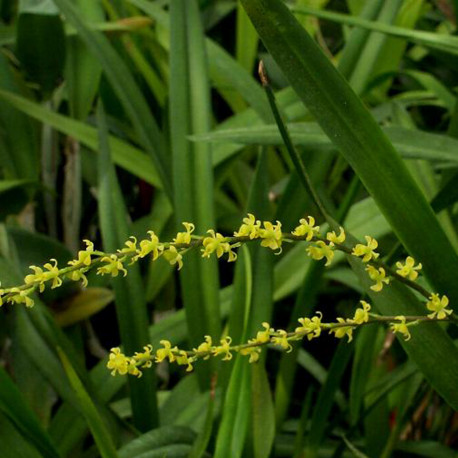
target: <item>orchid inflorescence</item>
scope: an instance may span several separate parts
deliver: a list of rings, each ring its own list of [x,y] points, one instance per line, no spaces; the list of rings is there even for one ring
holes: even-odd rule
[[[283,232],[281,222],[260,221],[252,214],[248,214],[237,231],[231,236],[225,236],[212,229],[207,230],[207,236],[196,236],[194,223],[183,222],[184,231],[178,232],[171,242],[161,242],[153,231],[148,231],[148,238],[139,241],[134,237],[130,237],[123,248],[114,253],[106,253],[95,249],[92,241],[84,240],[86,248],[78,252],[77,258],[68,262],[67,266],[59,268],[56,260],[52,259],[42,267],[30,266],[33,272],[25,277],[23,285],[0,289],[0,303],[23,304],[31,308],[34,304],[32,293],[44,291],[47,286],[53,289],[62,285],[64,279],[82,282],[83,286],[87,286],[86,272],[95,268],[98,275],[108,275],[115,277],[121,273],[126,276],[128,266],[148,256],[154,261],[161,257],[179,269],[183,267],[183,255],[190,249],[201,249],[202,257],[208,258],[214,255],[220,258],[227,256],[228,263],[237,260],[236,249],[244,243],[259,240],[261,246],[271,249],[277,254],[281,254],[283,242],[307,241],[306,254],[314,260],[324,260],[327,267],[333,262],[336,250],[358,258],[366,265],[365,269],[372,283],[371,290],[379,292],[395,278],[421,293],[427,299],[426,307],[431,313],[423,317],[382,317],[369,313],[370,305],[362,300],[362,308],[358,308],[353,319],[337,318],[336,323],[321,323],[322,315],[300,319],[302,326],[289,333],[282,329],[275,330],[266,323],[262,324],[266,330],[258,332],[256,337],[241,345],[233,345],[230,336],[222,338],[219,345],[214,345],[209,335],[201,345],[191,351],[179,350],[166,340],[160,341],[163,346],[153,354],[152,346],[146,346],[143,351],[127,358],[118,347],[111,350],[108,366],[115,373],[141,375],[140,369],[165,360],[184,365],[190,370],[197,359],[220,355],[226,360],[231,359],[233,351],[249,356],[252,363],[258,360],[262,345],[271,344],[288,350],[292,347],[290,342],[305,337],[311,339],[319,336],[322,330],[329,331],[339,338],[346,336],[351,340],[353,331],[356,327],[372,322],[389,322],[392,331],[402,334],[406,339],[410,338],[409,327],[422,321],[446,319],[452,312],[448,298],[428,291],[416,283],[421,266],[410,255],[403,261],[396,262],[396,271],[379,261],[378,242],[370,236],[365,236],[366,243],[349,246],[344,229],[340,227],[338,231],[330,231],[322,235],[312,216],[300,219],[299,224],[292,232]]]

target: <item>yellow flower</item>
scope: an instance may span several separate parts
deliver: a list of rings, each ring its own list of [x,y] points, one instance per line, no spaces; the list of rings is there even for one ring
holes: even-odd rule
[[[359,324],[365,323],[369,321],[369,312],[371,308],[370,304],[365,301],[361,300],[360,303],[362,304],[362,308],[358,308],[355,312],[353,319],[351,321],[352,323]]]
[[[182,350],[180,350],[178,355],[176,357],[177,364],[181,365],[185,365],[187,366],[186,371],[190,373],[193,369],[192,363],[195,361],[195,358],[189,357],[186,351]]]
[[[195,225],[191,223],[185,222],[182,223],[186,230],[186,232],[178,232],[176,236],[173,240],[174,243],[179,244],[190,244],[191,240],[191,235],[192,233],[195,229]]]
[[[306,248],[306,251],[310,257],[316,260],[320,260],[326,257],[326,262],[325,266],[330,265],[333,259],[334,255],[333,248],[329,245],[322,241],[317,241],[315,245],[311,245]]]
[[[123,275],[126,276],[127,272],[119,258],[116,255],[112,254],[113,255],[102,257],[101,262],[107,263],[97,269],[97,274],[100,275],[110,274],[113,277],[118,277],[119,272],[123,272]]]
[[[408,327],[406,323],[406,317],[404,316],[396,316],[395,319],[401,322],[399,323],[392,323],[390,326],[391,330],[395,333],[399,333],[403,335],[406,341],[410,340],[411,336]]]
[[[258,331],[256,336],[255,341],[259,343],[265,343],[269,341],[270,341],[271,334],[274,332],[274,329],[270,327],[270,324],[266,322],[263,322],[262,325],[265,329],[264,331]]]
[[[3,304],[3,296],[5,292],[3,289],[0,289],[0,308]]]
[[[317,311],[317,316],[312,317],[311,319],[306,317],[298,320],[301,326],[296,328],[295,331],[297,333],[306,333],[308,340],[312,340],[312,339],[320,336],[321,332],[321,325],[322,313]]]
[[[213,354],[216,356],[221,354],[225,355],[223,359],[223,361],[232,359],[232,357],[230,345],[232,341],[231,337],[228,336],[220,340],[221,345],[213,348]]]
[[[253,214],[248,213],[247,217],[243,219],[243,223],[237,232],[234,232],[234,236],[239,237],[249,236],[250,240],[259,237],[259,232],[261,224],[260,220],[256,220]]]
[[[182,259],[182,255],[178,252],[176,247],[172,245],[168,247],[168,249],[163,252],[163,257],[172,265],[178,264],[178,270],[182,269],[183,264]]]
[[[286,331],[281,329],[276,331],[279,335],[273,336],[271,340],[273,344],[277,345],[281,347],[288,352],[288,353],[292,351],[292,346],[288,340],[288,336]]]
[[[299,220],[300,225],[296,227],[292,234],[296,236],[306,236],[306,240],[309,241],[315,236],[319,233],[320,227],[315,225],[315,220],[312,216],[308,216],[308,220],[303,218]]]
[[[202,359],[209,359],[211,354],[213,353],[214,349],[211,336],[207,335],[205,337],[205,341],[198,346],[199,347],[193,349],[194,352],[199,353],[207,353],[207,355]]]
[[[14,288],[10,288],[9,292],[12,293],[17,293],[12,295],[7,298],[8,302],[16,304],[19,304],[24,303],[28,308],[33,307],[34,303],[33,299],[32,299],[28,296],[33,292],[34,288],[33,287],[29,289],[23,290],[21,290],[17,287],[12,287]]]
[[[334,247],[334,244],[341,244],[345,241],[346,237],[345,231],[344,231],[343,227],[340,227],[340,233],[337,237],[337,235],[335,231],[329,232],[326,234],[327,241],[328,240],[330,245]]]
[[[414,257],[408,256],[405,261],[405,265],[401,262],[397,262],[396,265],[397,268],[396,273],[401,276],[407,278],[412,281],[416,280],[418,276],[418,271],[422,269],[422,265],[420,262],[416,267]]]
[[[244,355],[245,356],[249,356],[249,363],[253,363],[258,361],[260,356],[261,350],[259,347],[248,347],[240,349],[240,354]],[[253,340],[251,340],[247,343],[253,343]]]
[[[121,375],[127,374],[129,368],[130,362],[129,358],[124,355],[121,351],[119,347],[115,347],[110,350],[109,359],[107,363],[107,368],[112,370],[111,375],[114,376],[118,373]]]
[[[48,270],[48,272],[44,272],[43,275],[44,281],[54,280],[53,281],[51,286],[51,290],[52,289],[56,288],[62,285],[62,281],[59,277],[60,273],[57,265],[57,261],[58,260],[54,259],[49,260],[55,264],[53,265],[49,263],[44,264],[44,268]]]
[[[449,300],[447,296],[443,295],[442,298],[439,298],[439,294],[433,293],[430,297],[428,302],[426,304],[427,309],[433,312],[427,316],[432,319],[436,318],[440,320],[445,318],[452,313],[452,310],[445,308],[449,305]]]
[[[137,241],[136,237],[132,236],[125,242],[125,248],[123,248],[120,250],[118,250],[118,252],[123,253],[128,253],[128,254],[132,253],[136,253],[138,250],[137,245]]]
[[[332,328],[329,332],[331,333],[335,333],[335,337],[338,338],[342,338],[346,336],[348,337],[348,342],[351,342],[353,337],[352,335],[354,327],[350,325],[351,326],[341,326]],[[347,323],[352,323],[341,318],[339,318],[341,317],[337,318],[338,323],[342,324]]]
[[[160,344],[164,347],[157,350],[156,351],[156,362],[159,363],[163,361],[164,359],[168,358],[170,362],[174,362],[176,359],[174,352],[178,352],[178,347],[174,346],[172,349],[170,341],[166,340],[162,340],[161,339]]]
[[[30,274],[26,276],[24,280],[26,285],[30,285],[39,282],[39,289],[40,293],[44,291],[45,287],[44,283],[46,280],[46,278],[42,268],[33,265],[29,267],[29,268],[35,272],[34,274]]]
[[[373,259],[375,260],[379,257],[379,253],[375,252],[375,250],[378,246],[378,242],[373,238],[369,236],[365,236],[366,241],[368,245],[358,244],[354,247],[352,251],[352,255],[363,258],[362,261],[364,262],[368,262]]]
[[[137,362],[141,363],[142,364],[141,368],[148,368],[152,366],[153,356],[152,354],[153,348],[151,344],[147,345],[143,347],[144,352],[135,352],[133,359]]]
[[[83,269],[79,269],[73,271],[66,274],[66,277],[74,281],[78,281],[80,280],[82,281],[82,285],[85,289],[87,287],[88,283],[87,277],[85,276],[84,271]]]
[[[370,287],[373,291],[379,292],[383,289],[383,284],[389,284],[390,280],[390,278],[386,278],[386,276],[385,269],[381,267],[379,268],[378,269],[371,265],[367,265],[366,270],[371,280],[375,281],[376,283]]]
[[[146,256],[151,253],[153,254],[153,261],[157,259],[164,250],[164,246],[160,243],[158,238],[154,232],[155,231],[147,231],[150,236],[150,240],[142,240],[140,243],[140,249],[136,258],[135,261],[137,257],[142,258]]]
[[[203,252],[202,257],[209,257],[212,253],[216,252],[217,257],[219,258],[226,252],[230,251],[230,245],[227,241],[227,238],[211,229],[206,232],[210,234],[210,236],[204,238],[202,243],[204,248],[202,251]]]
[[[270,222],[266,221],[263,224],[264,228],[259,230],[259,237],[263,239],[261,243],[261,246],[267,247],[273,250],[280,250],[276,253],[281,254],[282,237],[281,224],[278,220],[276,225],[274,225]]]

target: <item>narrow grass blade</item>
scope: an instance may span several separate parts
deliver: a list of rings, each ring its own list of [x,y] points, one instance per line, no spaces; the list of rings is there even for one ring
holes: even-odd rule
[[[76,140],[87,146],[94,151],[98,152],[98,142],[97,129],[87,124],[49,110],[40,105],[25,98],[9,92],[0,90],[0,98],[19,110],[33,118],[50,126],[62,133],[71,136]],[[136,176],[157,187],[162,186],[154,165],[150,157],[137,148],[113,136],[109,136],[109,144],[113,154],[113,161],[118,165]]]
[[[103,244],[106,252],[115,252],[129,238],[129,231],[127,223],[127,211],[110,157],[107,129],[103,108],[100,101],[97,112],[100,141],[100,152],[98,164],[99,204],[99,215]],[[113,278],[116,309],[122,344],[126,353],[131,355],[140,350],[149,343],[147,313],[142,282],[138,264],[130,267],[128,276],[124,278]],[[146,371],[142,378],[138,379],[134,377],[129,377],[130,394],[135,425],[141,430],[145,431],[157,425],[158,421],[155,381],[155,375],[153,371]]]
[[[69,22],[75,27],[81,39],[98,60],[131,121],[139,137],[140,142],[151,156],[153,160],[165,192],[170,198],[172,194],[169,172],[169,166],[162,135],[128,67],[111,45],[105,36],[93,30],[87,25],[74,5],[68,0],[55,0],[56,4]]]
[[[64,352],[58,347],[58,352],[68,378],[79,399],[81,411],[85,417],[97,445],[98,450],[103,458],[117,458],[118,456],[113,442],[97,410],[90,397],[86,391],[78,376]]]
[[[439,34],[425,31],[413,30],[367,20],[361,18],[340,13],[310,8],[301,5],[294,7],[294,11],[298,14],[307,14],[332,21],[352,26],[361,27],[371,30],[387,34],[394,37],[404,39],[424,46],[433,49],[456,55],[458,55],[458,37],[454,36]]]
[[[204,39],[199,13],[195,0],[173,0],[171,4],[171,44],[170,63],[171,71],[170,94],[170,132],[173,160],[175,207],[177,225],[187,221],[195,223],[197,233],[205,234],[208,229],[214,228],[213,175],[210,151],[205,145],[192,145],[187,138],[190,133],[207,132],[210,127],[210,102]],[[217,261],[213,259],[203,261],[199,252],[195,250],[187,255],[180,277],[183,298],[190,335],[190,343],[194,346],[198,345],[206,334],[217,340],[220,336],[220,324],[218,298],[219,283]],[[197,367],[202,389],[209,386],[211,373],[214,369],[214,363]]]
[[[2,367],[0,367],[0,408],[10,419],[22,433],[26,437],[30,440],[43,455],[52,458],[58,458],[60,455],[56,449],[50,437],[45,431],[29,406],[16,386]]]

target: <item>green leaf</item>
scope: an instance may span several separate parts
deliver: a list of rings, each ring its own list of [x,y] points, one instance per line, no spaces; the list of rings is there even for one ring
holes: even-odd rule
[[[62,21],[54,4],[50,1],[21,0],[19,7],[19,13],[16,30],[16,46],[17,54],[23,68],[31,80],[39,85],[44,95],[49,95],[58,84],[63,72],[65,57],[65,35]]]
[[[458,162],[458,141],[446,136],[398,126],[383,127],[384,132],[402,156],[409,159],[423,159],[435,162],[454,163]],[[283,145],[282,139],[275,125],[267,125],[263,126],[248,127],[223,130],[219,129],[210,133],[191,137],[194,141],[238,143],[244,145]],[[333,142],[323,131],[318,124],[311,122],[307,123],[293,123],[287,125],[291,139],[294,144],[325,153],[335,149]]]
[[[340,13],[315,9],[301,5],[294,7],[294,11],[298,14],[307,14],[315,16],[319,18],[325,19],[352,26],[361,27],[378,32],[384,33],[394,37],[405,39],[410,41],[427,47],[456,55],[458,54],[458,37],[430,32],[424,31],[414,30],[366,20],[361,18]]]
[[[74,26],[80,37],[99,62],[116,94],[121,102],[137,133],[141,143],[152,158],[161,181],[164,190],[168,196],[172,197],[171,185],[169,175],[169,166],[162,135],[153,116],[128,67],[111,45],[105,36],[91,29],[82,18],[80,13],[75,7],[70,0],[54,0],[56,4],[69,22]]]
[[[207,132],[210,128],[210,99],[204,38],[199,12],[195,0],[173,0],[171,4],[171,43],[170,64],[171,70],[170,93],[170,135],[173,160],[175,208],[177,224],[181,226],[181,222],[193,222],[196,226],[196,233],[203,234],[210,228],[215,227],[213,193],[213,171],[209,145],[189,143],[188,134]],[[190,337],[190,343],[195,347],[201,342],[204,335],[210,335],[214,340],[219,338],[221,329],[219,313],[218,296],[219,283],[217,262],[215,258],[203,261],[197,249],[187,254],[183,268],[180,273],[180,282]],[[214,369],[214,362],[197,367],[201,388],[208,388],[210,381],[210,374]]]
[[[133,440],[119,450],[118,454],[119,458],[128,458],[143,457],[144,454],[157,450],[158,454],[157,456],[172,456],[166,453],[165,446],[176,444],[192,444],[196,438],[195,432],[189,428],[181,426],[165,426],[146,433]],[[159,451],[164,454],[159,455]]]
[[[98,144],[97,129],[82,122],[70,118],[47,109],[38,104],[9,92],[0,90],[0,97],[17,109],[65,134],[70,136],[84,144],[94,151],[98,152]],[[138,177],[157,187],[161,186],[160,181],[155,168],[151,159],[139,149],[115,137],[109,136],[109,144],[113,154],[113,160],[116,164]]]
[[[273,445],[275,434],[275,414],[271,391],[266,370],[261,364],[251,364],[252,398],[252,424],[253,446],[253,454],[254,458],[263,458],[269,456]]]
[[[117,458],[116,450],[110,435],[89,395],[86,391],[78,376],[64,352],[58,347],[57,349],[66,373],[71,384],[76,393],[79,400],[81,411],[86,419],[95,441],[99,452],[103,458]]]
[[[0,410],[11,420],[24,436],[28,438],[43,455],[51,458],[55,458],[60,456],[48,434],[44,430],[39,421],[16,386],[2,367],[0,367]]]
[[[100,152],[98,164],[99,202],[99,214],[103,245],[106,252],[115,252],[129,238],[129,230],[127,222],[127,212],[122,193],[116,178],[114,167],[111,161],[106,122],[103,107],[99,101],[97,114],[100,142]],[[147,312],[140,270],[138,264],[130,267],[127,278],[114,278],[113,283],[115,294],[115,303],[122,344],[126,353],[131,356],[149,343]],[[130,394],[135,425],[143,432],[156,425],[158,420],[155,384],[155,375],[153,371],[147,371],[140,379],[129,377]]]

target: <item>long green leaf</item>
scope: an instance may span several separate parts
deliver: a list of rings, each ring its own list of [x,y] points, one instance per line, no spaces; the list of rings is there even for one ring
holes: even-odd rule
[[[405,39],[410,41],[427,47],[456,55],[458,55],[458,37],[430,32],[416,30],[412,30],[404,28],[367,20],[361,18],[340,13],[315,9],[301,5],[294,7],[294,11],[299,14],[306,14],[348,25],[366,28],[375,31],[387,34],[394,37]]]
[[[0,366],[0,410],[4,412],[24,435],[46,456],[51,458],[55,458],[60,456],[48,434],[44,430],[34,413],[29,406],[21,393],[3,368]]]
[[[6,91],[0,90],[0,98],[10,104],[15,108],[30,116],[79,141],[94,151],[98,151],[98,144],[97,129],[87,124],[49,110],[40,105],[25,98]],[[113,160],[116,164],[138,177],[143,179],[154,186],[161,187],[160,181],[154,165],[151,158],[135,147],[113,136],[109,136],[109,144],[113,154]]]
[[[213,173],[209,148],[190,143],[187,137],[190,133],[207,132],[210,127],[210,105],[206,58],[203,33],[197,6],[194,0],[174,0],[171,4],[171,45],[170,62],[171,68],[170,131],[173,160],[175,205],[177,224],[187,221],[195,222],[197,233],[202,234],[214,226]],[[183,297],[191,343],[195,345],[201,342],[204,335],[210,335],[215,339],[219,338],[220,330],[218,295],[218,274],[217,261],[213,259],[203,262],[198,252],[195,250],[187,255],[180,277]],[[198,367],[199,379],[202,387],[208,387],[213,364]]]
[[[99,204],[99,215],[103,244],[106,252],[113,252],[124,244],[129,236],[129,230],[127,222],[127,212],[123,198],[110,157],[106,121],[101,101],[97,113],[100,141],[100,152],[98,164]],[[133,354],[149,343],[147,313],[142,282],[138,264],[130,267],[128,277],[113,279],[117,315],[122,343],[127,354]],[[145,431],[157,425],[158,419],[155,383],[155,375],[153,371],[147,371],[140,380],[133,377],[129,378],[130,393],[135,425],[141,430]]]
[[[384,132],[402,156],[407,159],[423,159],[436,162],[454,163],[458,162],[458,140],[442,135],[424,132],[419,130],[406,128],[398,126],[383,127]],[[238,128],[234,129],[216,130],[207,134],[190,137],[195,141],[205,141],[219,143],[227,142],[248,145],[282,145],[281,137],[276,126],[272,125]],[[336,149],[333,142],[323,131],[317,123],[295,123],[287,125],[293,143],[311,149],[326,152]]]
[[[91,29],[82,18],[81,14],[69,0],[55,0],[56,4],[69,22],[75,27],[81,39],[98,60],[130,119],[139,137],[140,142],[152,158],[164,189],[168,196],[172,196],[171,186],[169,174],[169,166],[162,135],[152,114],[129,69],[105,36]]]
[[[85,389],[78,376],[64,352],[58,347],[58,352],[65,370],[70,382],[78,397],[81,410],[87,421],[97,445],[98,450],[103,458],[117,458],[116,450],[110,435],[89,395]]]

